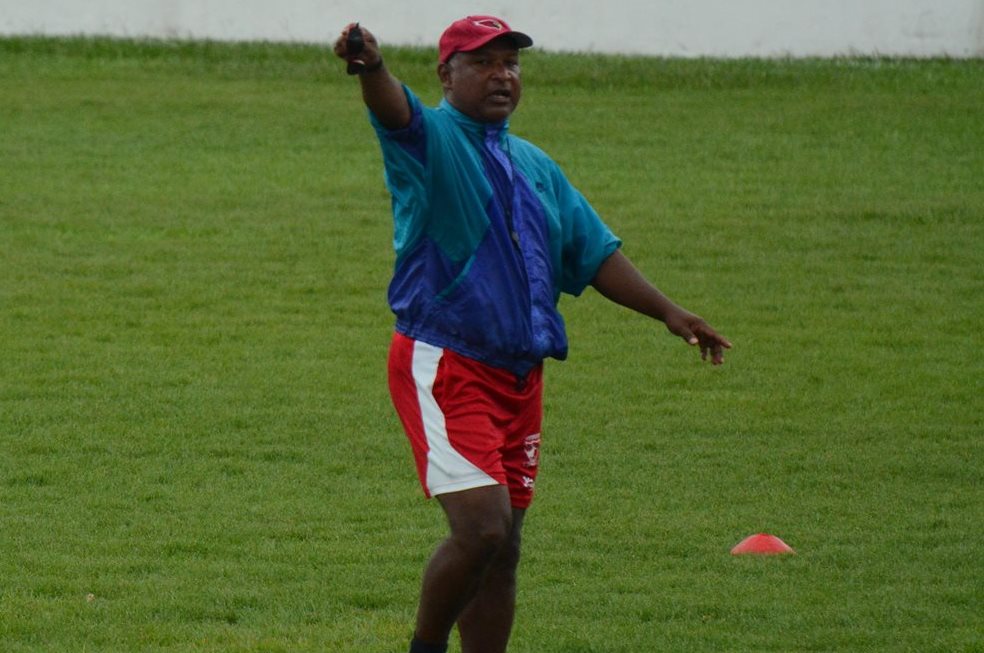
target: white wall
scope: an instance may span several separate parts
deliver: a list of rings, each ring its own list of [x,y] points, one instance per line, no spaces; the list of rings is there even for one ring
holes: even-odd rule
[[[507,19],[515,28],[528,32],[542,49],[678,56],[825,56],[853,54],[972,57],[984,56],[984,0],[607,0],[371,0],[356,2],[325,0],[0,0],[0,34],[97,35],[210,39],[330,42],[341,28],[351,20],[359,20],[388,44],[434,45],[442,29],[453,20],[469,13],[493,13]]]

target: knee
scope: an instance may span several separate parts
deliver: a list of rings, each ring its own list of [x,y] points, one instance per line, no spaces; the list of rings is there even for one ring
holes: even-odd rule
[[[513,572],[517,569],[520,560],[521,550],[519,538],[517,533],[512,533],[498,548],[492,561],[492,565],[501,572]]]
[[[486,563],[501,556],[503,552],[510,548],[511,540],[512,522],[511,515],[488,515],[484,519],[478,520],[455,530],[452,535],[459,545],[474,557]]]
[[[468,528],[460,534],[465,546],[485,558],[491,558],[501,551],[509,542],[509,534],[512,529],[512,520],[507,516],[503,517],[484,519]]]
[[[510,503],[508,491],[504,486],[489,486],[459,493],[444,495],[440,497],[442,505],[447,515],[451,532],[450,543],[475,564],[483,567],[488,565],[514,537],[514,512]]]

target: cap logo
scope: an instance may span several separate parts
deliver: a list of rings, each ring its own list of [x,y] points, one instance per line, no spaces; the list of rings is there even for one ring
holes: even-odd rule
[[[491,19],[482,19],[484,20],[473,21],[474,24],[478,26],[493,29],[497,31],[501,31],[505,29],[503,24],[497,20]]]

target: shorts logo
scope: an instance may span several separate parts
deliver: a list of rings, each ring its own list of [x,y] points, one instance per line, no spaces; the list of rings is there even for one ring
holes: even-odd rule
[[[530,435],[525,438],[524,448],[527,460],[524,464],[524,467],[531,468],[537,468],[539,461],[539,451],[541,439],[540,434],[536,434]]]

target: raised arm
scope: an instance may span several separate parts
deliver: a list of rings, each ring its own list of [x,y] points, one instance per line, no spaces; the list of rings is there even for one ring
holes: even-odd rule
[[[369,31],[360,26],[362,46],[359,50],[358,39],[354,42],[349,39],[350,33],[358,24],[352,23],[344,29],[334,46],[334,54],[350,63],[358,59],[361,70],[358,74],[365,103],[382,125],[389,129],[397,129],[407,126],[411,119],[411,110],[402,86],[401,82],[388,71],[384,63],[377,40]]]
[[[670,332],[684,339],[688,344],[699,346],[703,360],[710,354],[712,363],[716,365],[723,363],[723,350],[731,347],[731,343],[717,332],[700,317],[678,306],[648,281],[621,251],[617,250],[602,264],[592,284],[603,296],[616,303],[663,322]]]

